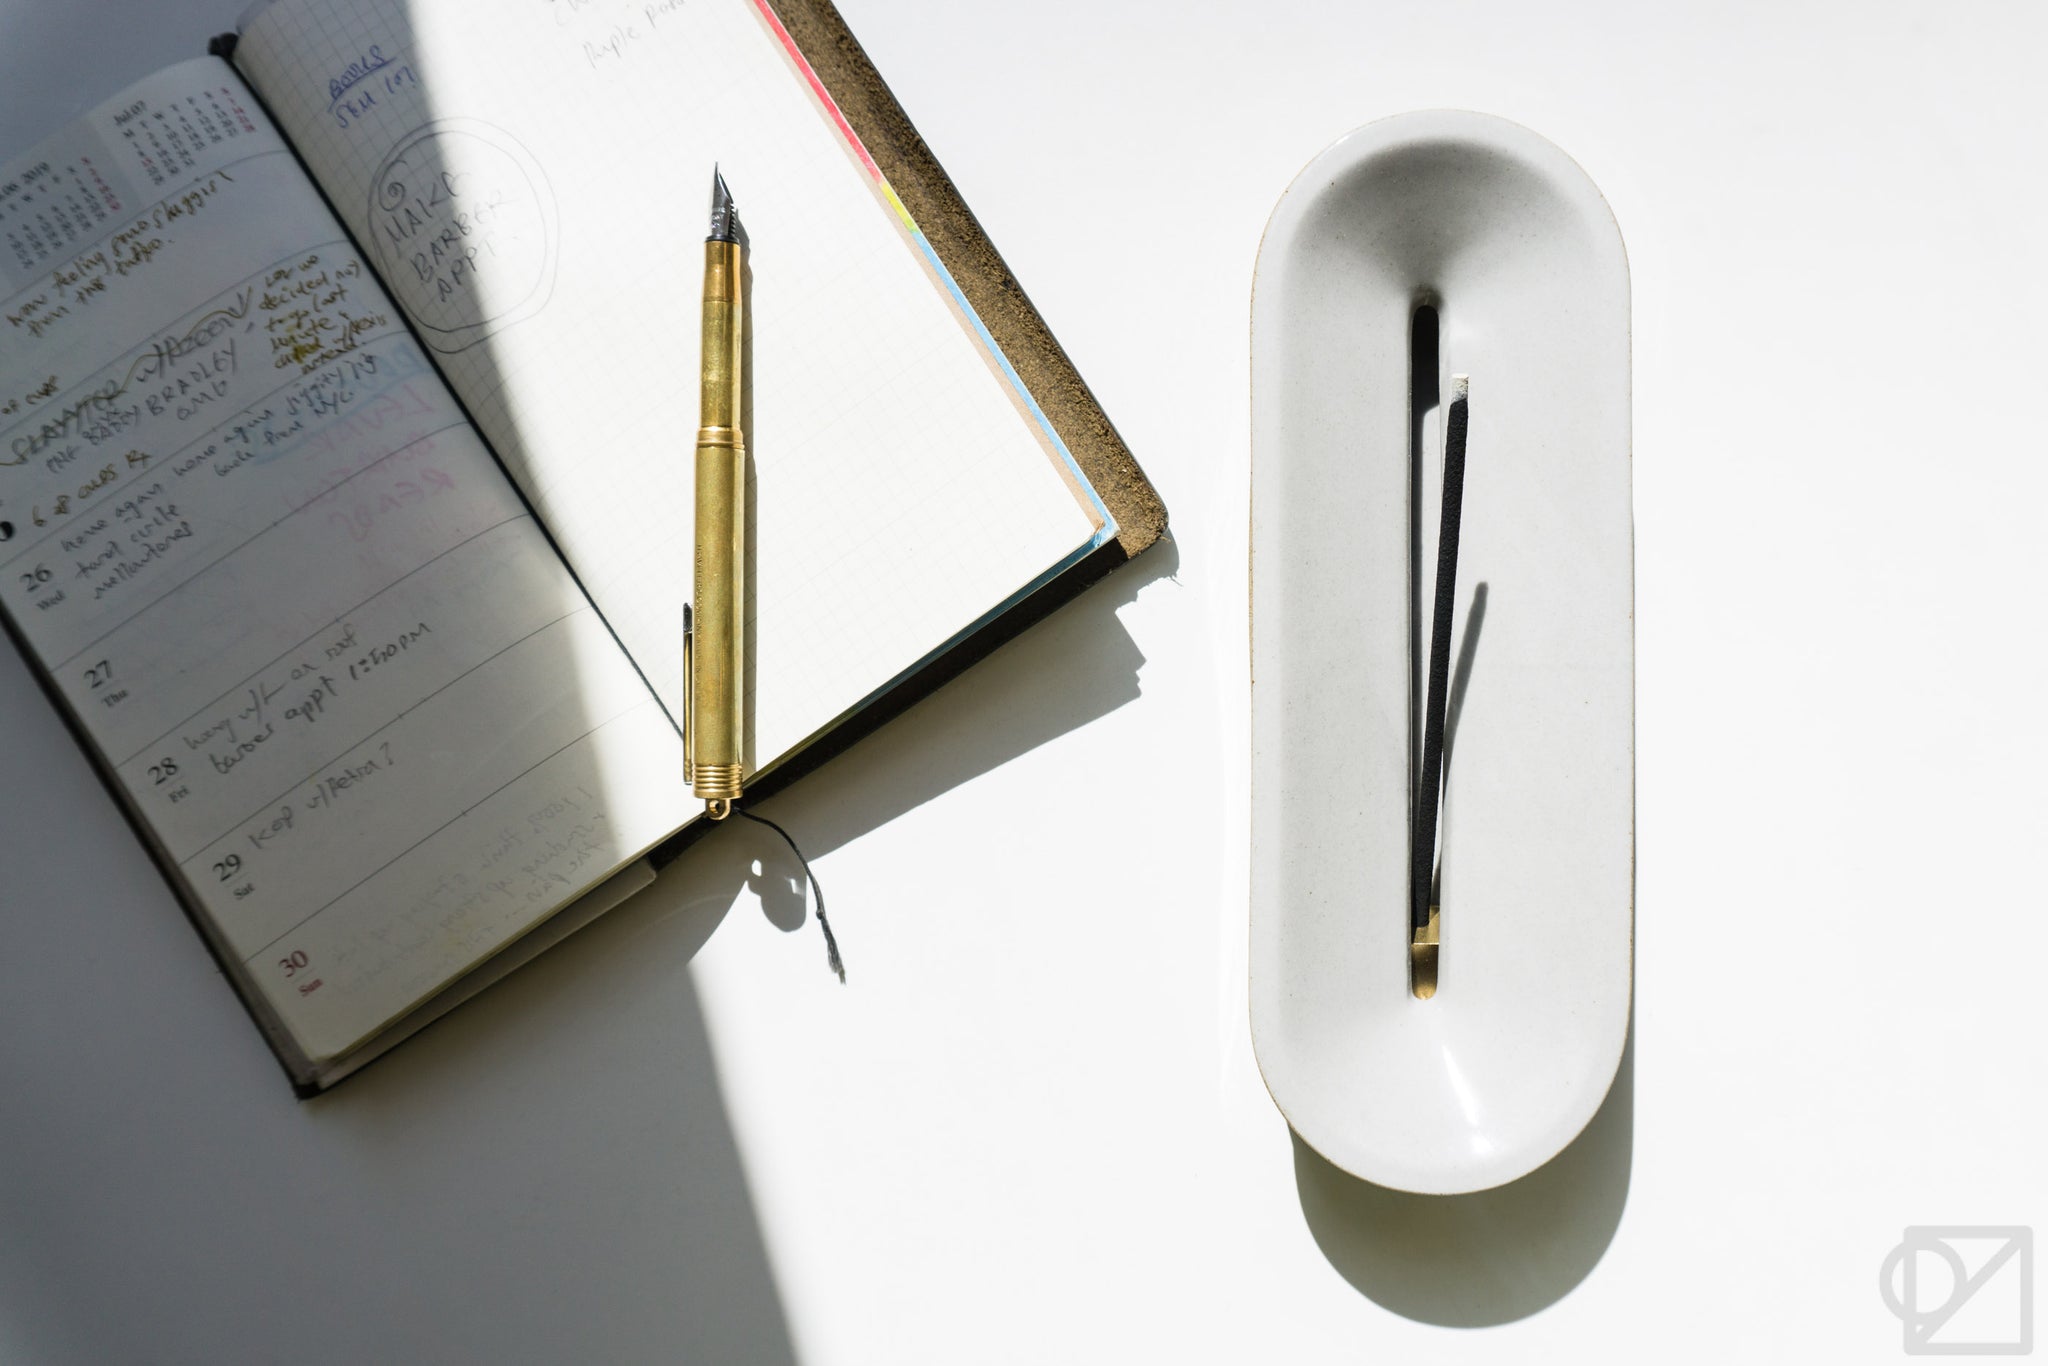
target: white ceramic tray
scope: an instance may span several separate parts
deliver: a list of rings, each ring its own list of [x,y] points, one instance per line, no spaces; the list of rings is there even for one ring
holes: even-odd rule
[[[1311,162],[1278,202],[1259,254],[1252,309],[1252,785],[1251,1014],[1256,1054],[1270,1092],[1298,1135],[1337,1167],[1383,1186],[1430,1194],[1483,1190],[1533,1171],[1567,1145],[1600,1106],[1623,1050],[1630,1012],[1633,917],[1633,623],[1628,268],[1607,203],[1583,171],[1549,141],[1501,119],[1458,111],[1387,118],[1348,135]],[[1444,801],[1440,986],[1433,1000],[1410,993],[1407,862],[1416,748],[1414,642],[1426,651],[1435,512],[1419,549],[1410,507],[1433,507],[1434,452],[1412,473],[1409,384],[1412,317],[1425,301],[1439,309],[1442,392],[1454,372],[1471,376],[1470,429],[1453,657],[1470,656],[1451,744]],[[1484,584],[1482,628],[1468,640],[1474,594]]]

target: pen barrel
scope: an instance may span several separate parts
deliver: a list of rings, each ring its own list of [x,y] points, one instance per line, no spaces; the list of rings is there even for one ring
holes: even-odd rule
[[[702,330],[702,418],[695,451],[695,538],[688,749],[688,774],[696,797],[735,800],[742,795],[744,752],[746,553],[746,455],[741,425],[743,398],[741,253],[737,243],[707,241]]]

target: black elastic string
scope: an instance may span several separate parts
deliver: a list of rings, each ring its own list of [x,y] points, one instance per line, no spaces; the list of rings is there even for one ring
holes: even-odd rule
[[[736,806],[732,809],[739,815],[767,827],[782,838],[798,861],[810,886],[814,902],[816,919],[823,933],[828,953],[828,965],[843,985],[847,977],[835,937],[827,919],[822,889],[803,854],[792,837],[779,825],[742,807]]]
[[[1436,831],[1442,775],[1450,638],[1460,534],[1469,402],[1462,393],[1453,399],[1447,411],[1443,490],[1421,776],[1417,799],[1417,816],[1411,848],[1411,928],[1423,930],[1428,924],[1435,855]]]

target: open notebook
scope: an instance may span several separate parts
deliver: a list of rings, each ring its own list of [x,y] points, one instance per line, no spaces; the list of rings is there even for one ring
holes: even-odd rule
[[[0,172],[0,565],[10,626],[124,801],[301,1090],[320,1089],[646,881],[640,858],[700,815],[681,780],[681,619],[690,579],[698,289],[708,170],[721,165],[752,235],[751,733],[756,790],[857,730],[1039,593],[1136,549],[1096,490],[772,10],[750,0],[657,4],[564,0],[475,16],[446,6],[277,0],[246,24],[233,61],[191,60],[139,84]],[[803,5],[802,23],[837,25],[827,6]]]

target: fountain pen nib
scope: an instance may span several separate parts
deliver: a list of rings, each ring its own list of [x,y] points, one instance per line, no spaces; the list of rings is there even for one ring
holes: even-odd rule
[[[747,243],[746,233],[740,221],[733,198],[718,169],[714,166],[714,178],[708,240],[739,243],[743,248]]]

